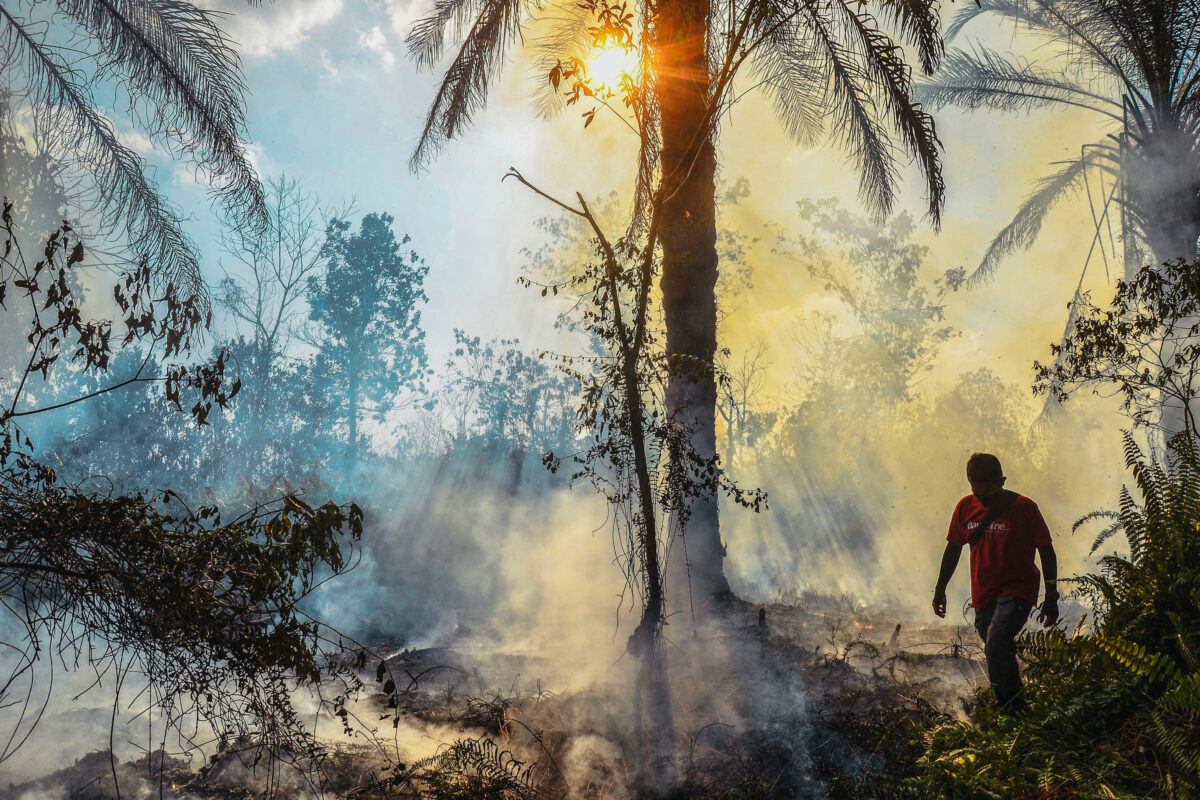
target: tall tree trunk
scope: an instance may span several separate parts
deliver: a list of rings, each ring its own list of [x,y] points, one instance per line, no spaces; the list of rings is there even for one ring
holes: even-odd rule
[[[673,365],[666,392],[667,409],[693,429],[693,446],[702,457],[712,457],[716,451],[715,417],[716,387],[714,371],[717,325],[715,289],[718,273],[715,208],[715,156],[713,138],[706,124],[706,108],[710,86],[707,41],[710,0],[662,0],[654,24],[662,137],[662,179],[661,238],[663,257],[661,288],[666,330],[666,345]],[[720,538],[716,492],[695,498],[683,532],[673,519],[671,529],[683,533],[684,541],[674,543],[670,569],[671,608],[701,611],[730,592],[723,570],[724,549]]]
[[[1182,257],[1190,261],[1197,257],[1197,239],[1200,235],[1200,177],[1186,166],[1195,163],[1196,136],[1186,131],[1177,130],[1172,128],[1148,137],[1139,158],[1130,158],[1121,166],[1125,173],[1129,204],[1139,212],[1140,223],[1156,264]]]
[[[1139,220],[1155,265],[1181,258],[1191,262],[1197,258],[1197,241],[1200,236],[1200,177],[1185,166],[1195,163],[1195,135],[1172,125],[1147,138],[1139,158],[1130,158],[1122,167],[1125,173],[1129,205],[1138,211]],[[1165,444],[1188,429],[1188,410],[1181,399],[1172,398],[1162,404],[1160,423]],[[1179,322],[1177,336],[1184,340],[1197,319],[1188,317]],[[1167,341],[1160,356],[1166,364],[1175,357],[1176,345]],[[1193,416],[1200,412],[1199,402],[1188,402]]]

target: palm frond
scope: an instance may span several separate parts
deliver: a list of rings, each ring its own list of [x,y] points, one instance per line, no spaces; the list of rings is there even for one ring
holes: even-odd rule
[[[1069,162],[1058,172],[1039,181],[1038,187],[1024,202],[1012,221],[993,239],[979,265],[968,279],[968,285],[977,285],[992,275],[1002,259],[1015,251],[1028,248],[1037,237],[1046,215],[1054,204],[1073,191],[1077,191],[1089,162],[1082,157]]]
[[[585,59],[592,45],[592,36],[588,29],[594,15],[587,9],[575,4],[570,6],[555,6],[555,16],[538,19],[536,25],[545,31],[531,39],[533,102],[539,117],[548,118],[560,114],[566,107],[559,89],[550,83],[548,76],[552,68],[560,61],[564,62],[571,57]]]
[[[988,108],[1006,112],[1024,112],[1055,105],[1075,106],[1102,113],[1118,122],[1122,120],[1120,102],[1091,91],[1067,79],[1062,71],[1043,70],[1024,60],[1012,61],[983,45],[975,45],[970,50],[960,49],[952,51],[947,55],[942,70],[934,77],[918,84],[916,90],[917,99],[936,108],[955,106],[972,110]]]
[[[643,64],[644,75],[642,84],[645,90],[641,98],[638,164],[633,203],[633,209],[626,235],[628,241],[635,241],[648,229],[654,203],[655,179],[659,171],[662,145],[661,138],[660,111],[657,92],[655,91],[656,77],[650,64]]]
[[[498,72],[508,46],[521,35],[523,0],[483,0],[478,15],[472,23],[456,56],[446,71],[409,163],[414,172],[425,165],[437,151],[469,125],[473,115],[485,107],[489,83]],[[474,0],[455,0],[439,3],[433,14],[415,26],[409,38],[410,49],[420,64],[429,65],[440,55],[447,27],[474,5]]]
[[[1129,48],[1131,43],[1115,25],[1122,3],[1060,2],[1056,0],[990,0],[1000,6],[1018,5],[1026,8],[1020,13],[1033,14],[1039,21],[1040,33],[1066,48],[1077,65],[1088,64],[1100,72],[1106,72],[1121,83],[1125,93],[1147,108],[1154,105],[1146,92],[1146,83],[1136,77],[1151,74],[1143,69],[1149,65]],[[1154,32],[1149,29],[1141,33],[1154,36]]]
[[[881,5],[890,22],[899,28],[908,42],[916,47],[923,71],[928,75],[937,71],[945,54],[945,46],[940,27],[940,2],[936,0],[882,0]]]
[[[980,0],[974,3],[963,3],[951,18],[946,27],[945,38],[950,41],[958,37],[967,24],[987,13],[995,13],[1035,31],[1044,31],[1049,28],[1049,22],[1036,5],[1025,0]]]
[[[829,80],[829,70],[817,37],[808,36],[798,21],[784,22],[771,15],[760,18],[759,26],[764,37],[753,64],[757,79],[767,87],[773,99],[774,111],[785,131],[792,140],[805,147],[815,146],[825,132],[826,102],[825,90]]]
[[[840,6],[844,12],[846,25],[856,40],[873,85],[882,95],[885,107],[908,152],[916,159],[926,180],[929,216],[935,228],[939,225],[945,190],[940,158],[941,144],[937,136],[934,120],[912,97],[911,71],[904,59],[902,51],[886,34],[879,30],[872,16],[851,9],[847,3]]]
[[[433,12],[414,23],[406,39],[410,58],[416,62],[418,69],[431,69],[444,54],[448,35],[451,40],[461,36],[483,7],[485,0],[435,0]]]
[[[244,133],[244,89],[238,57],[217,24],[213,14],[181,0],[58,0],[58,6],[83,26],[101,46],[113,70],[123,74],[131,95],[148,99],[150,134],[188,152],[208,174],[229,215],[245,217],[257,229],[266,225],[267,215],[263,189],[241,139]]]
[[[859,170],[859,195],[869,209],[883,217],[889,212],[894,202],[897,172],[891,141],[879,123],[877,106],[864,87],[869,86],[869,77],[854,53],[846,48],[839,40],[834,22],[826,16],[828,5],[817,0],[805,0],[807,13],[804,18],[826,60],[828,72],[827,99],[834,104],[833,131],[850,151],[852,160]]]
[[[192,245],[183,232],[178,215],[167,205],[146,174],[144,161],[119,141],[111,122],[95,110],[90,97],[77,76],[53,48],[34,36],[22,22],[0,5],[0,38],[10,66],[21,65],[26,81],[25,96],[49,140],[50,149],[71,154],[94,177],[99,203],[104,207],[106,222],[116,228],[123,227],[141,252],[146,254],[161,280],[179,285],[188,293],[206,296],[205,286]]]

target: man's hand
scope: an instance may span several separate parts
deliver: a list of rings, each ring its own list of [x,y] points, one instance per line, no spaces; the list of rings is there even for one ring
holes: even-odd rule
[[[934,612],[939,618],[945,618],[947,601],[946,596],[946,590],[954,573],[963,548],[962,544],[948,541],[942,557],[932,605]]]
[[[1048,594],[1038,614],[1038,620],[1042,623],[1043,627],[1049,627],[1055,624],[1059,620],[1058,598],[1058,594]]]

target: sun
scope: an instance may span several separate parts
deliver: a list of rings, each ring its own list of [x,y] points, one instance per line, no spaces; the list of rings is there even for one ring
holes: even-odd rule
[[[620,46],[613,46],[602,48],[595,48],[593,56],[588,67],[588,76],[592,81],[595,88],[605,87],[612,91],[616,91],[620,87],[623,76],[636,74],[638,63],[637,52],[634,48],[626,49]]]

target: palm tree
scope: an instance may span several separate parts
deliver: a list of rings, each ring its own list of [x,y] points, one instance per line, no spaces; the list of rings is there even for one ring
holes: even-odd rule
[[[770,93],[784,129],[800,144],[814,144],[827,134],[849,149],[860,174],[860,196],[881,215],[892,209],[898,177],[894,157],[898,148],[916,158],[926,179],[929,215],[936,225],[944,198],[938,143],[932,118],[911,99],[911,72],[898,45],[859,0],[662,0],[637,4],[639,63],[635,117],[640,141],[635,223],[653,207],[658,218],[657,239],[662,255],[661,287],[667,351],[674,365],[665,401],[692,428],[695,451],[703,457],[715,454],[717,275],[715,184],[717,122],[736,96],[735,79],[746,64],[755,84]],[[436,66],[452,42],[457,43],[411,161],[417,168],[464,129],[485,104],[489,85],[498,74],[510,48],[536,20],[554,16],[535,0],[436,0],[433,13],[415,25],[409,38],[410,51],[422,68]],[[704,605],[712,597],[727,594],[715,496],[703,496],[693,503],[686,538],[691,593]],[[926,72],[934,70],[943,54],[936,0],[881,0],[879,5],[903,42],[914,47]],[[593,21],[573,11],[578,4],[565,1],[557,12],[570,22],[550,39],[566,48]],[[612,8],[601,0],[584,6]]]
[[[94,210],[107,231],[119,232],[149,260],[157,275],[203,297],[204,286],[194,248],[182,228],[179,215],[162,197],[138,154],[122,143],[111,120],[97,109],[92,86],[115,81],[128,98],[131,115],[142,122],[149,137],[175,154],[189,157],[196,169],[204,171],[229,217],[259,228],[268,216],[262,188],[244,147],[244,90],[239,60],[217,24],[217,16],[184,0],[57,0],[49,6],[30,0],[19,13],[16,0],[0,5],[0,55],[6,86],[25,103],[46,149],[87,177],[87,189],[76,197],[82,210]],[[8,185],[0,164],[0,181]]]
[[[988,277],[1006,255],[1031,245],[1054,203],[1086,186],[1090,179],[1100,178],[1101,209],[1096,213],[1097,235],[1116,221],[1124,238],[1126,271],[1138,268],[1147,251],[1157,263],[1180,257],[1194,258],[1200,230],[1200,3],[1188,0],[980,0],[979,4],[964,3],[946,30],[950,40],[977,18],[990,13],[1011,20],[1054,53],[1055,63],[1049,68],[975,44],[948,52],[941,72],[917,89],[917,97],[935,107],[991,108],[1012,113],[1050,107],[1086,109],[1111,123],[1108,131],[1100,140],[1081,146],[1079,158],[1064,162],[1058,171],[1042,179],[1011,222],[993,239],[971,281]]]

